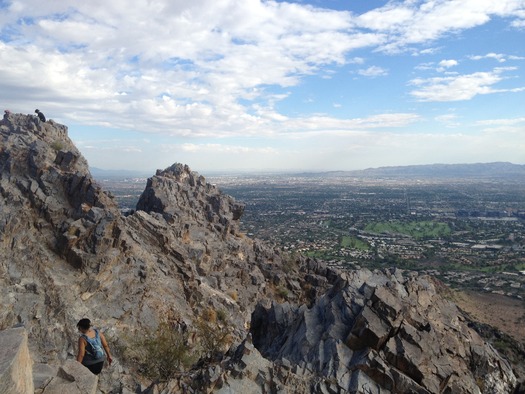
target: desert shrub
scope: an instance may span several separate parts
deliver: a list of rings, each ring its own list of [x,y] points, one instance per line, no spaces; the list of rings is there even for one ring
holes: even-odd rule
[[[231,341],[230,331],[226,317],[226,312],[222,310],[218,311],[218,312],[210,308],[202,313],[195,323],[196,334],[199,339],[201,353],[201,357],[211,359],[216,358],[218,354],[222,353]]]
[[[188,334],[176,330],[173,325],[166,323],[161,323],[156,330],[148,331],[142,338],[135,341],[134,342],[128,352],[128,356],[138,364],[140,373],[153,381],[162,382],[168,381],[191,366],[195,360],[191,353],[188,344]]]
[[[283,299],[285,300],[288,298],[289,292],[287,288],[283,286],[279,286],[276,290],[277,295]]]
[[[223,309],[219,309],[216,314],[217,318],[218,321],[222,322],[226,322],[227,314],[227,312]]]
[[[233,290],[228,293],[228,294],[234,301],[238,301],[238,292],[235,290]]]
[[[52,148],[56,151],[60,151],[64,149],[64,145],[62,141],[56,140],[51,145]]]
[[[298,261],[297,256],[295,252],[286,252],[288,253],[283,253],[282,258],[282,268],[284,272],[288,274],[292,272],[296,269],[298,265]]]

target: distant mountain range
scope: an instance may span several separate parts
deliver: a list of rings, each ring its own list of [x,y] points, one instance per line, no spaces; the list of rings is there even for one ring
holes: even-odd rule
[[[495,162],[491,163],[459,164],[441,164],[421,165],[399,166],[372,168],[354,171],[341,171],[329,172],[327,176],[343,176],[369,178],[401,178],[444,179],[448,178],[453,179],[461,178],[468,179],[525,179],[525,165],[514,164],[507,162]]]
[[[359,178],[424,179],[504,179],[508,180],[515,179],[521,179],[525,180],[525,165],[514,164],[509,162],[494,162],[492,163],[456,164],[437,164],[423,165],[393,166],[363,169],[365,170],[319,172],[306,172],[293,174],[308,177],[316,177],[322,175],[328,177],[355,177]],[[90,167],[90,171],[93,177],[100,179],[107,178],[150,177],[154,175],[156,171],[118,170],[107,170],[94,167]],[[285,175],[285,173],[279,173],[279,175]],[[242,174],[249,175],[247,172]]]

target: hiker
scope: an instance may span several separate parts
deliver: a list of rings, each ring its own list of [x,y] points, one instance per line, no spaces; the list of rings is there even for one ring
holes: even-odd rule
[[[36,108],[35,113],[37,113],[38,117],[42,122],[46,122],[46,119],[44,114],[38,109],[37,110]]]
[[[91,326],[91,321],[85,317],[77,323],[77,327],[81,334],[78,343],[78,350],[77,361],[80,362],[90,370],[93,374],[98,375],[102,370],[105,358],[111,366],[112,360],[109,347],[103,334]]]

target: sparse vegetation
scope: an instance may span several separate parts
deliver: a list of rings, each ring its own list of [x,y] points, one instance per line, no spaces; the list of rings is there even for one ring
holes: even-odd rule
[[[287,288],[283,286],[278,286],[276,290],[276,294],[281,298],[285,300],[288,298],[289,292]]]
[[[56,151],[60,151],[64,149],[64,143],[62,141],[56,140],[51,145],[52,148]]]
[[[186,371],[199,360],[211,361],[215,360],[231,342],[231,338],[226,311],[222,309],[218,310],[207,308],[194,323],[194,330],[188,331],[180,329],[173,318],[169,318],[153,330],[147,330],[140,335],[140,339],[130,340],[127,346],[122,345],[119,340],[114,339],[116,353],[129,362],[138,366],[138,373],[147,378],[152,380],[155,384],[164,383],[179,376]],[[192,346],[190,343],[190,336],[196,341]]]
[[[147,332],[138,339],[125,351],[127,357],[135,361],[139,368],[140,373],[146,377],[156,382],[165,382],[173,378],[185,370],[195,362],[196,358],[191,353],[188,344],[188,333],[179,332],[173,325],[166,323],[161,323],[157,329]]]
[[[195,325],[197,332],[197,336],[200,342],[200,351],[201,357],[214,360],[218,355],[224,351],[226,346],[231,342],[231,336],[226,317],[226,312],[222,310],[218,311],[209,308],[196,320]]]
[[[229,292],[228,291],[228,295],[235,301],[239,300],[238,299],[238,292],[235,290],[233,290]]]
[[[226,322],[227,316],[227,312],[223,309],[221,309],[217,311],[217,320],[221,322]]]
[[[297,253],[292,251],[293,252],[286,252],[282,254],[282,268],[284,272],[288,274],[292,272],[297,265]]]

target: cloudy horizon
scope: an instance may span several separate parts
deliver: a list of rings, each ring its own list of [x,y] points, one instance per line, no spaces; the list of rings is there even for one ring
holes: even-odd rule
[[[202,173],[211,170],[350,170],[386,166],[442,163],[511,162],[525,165],[525,0],[348,1],[338,0],[309,1],[201,0],[191,2],[160,0],[130,2],[72,1],[48,2],[0,0],[0,98],[5,109],[31,114],[37,107],[52,119],[69,127],[69,134],[91,166],[106,169],[154,170],[179,161]]]

